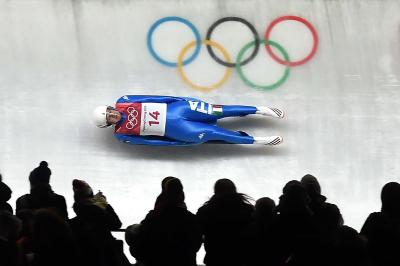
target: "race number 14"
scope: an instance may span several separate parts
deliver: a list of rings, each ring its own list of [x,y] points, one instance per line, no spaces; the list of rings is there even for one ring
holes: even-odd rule
[[[149,114],[154,120],[149,121],[149,125],[151,126],[157,124],[159,124],[158,118],[160,114],[158,111],[153,111],[155,112],[150,112]]]

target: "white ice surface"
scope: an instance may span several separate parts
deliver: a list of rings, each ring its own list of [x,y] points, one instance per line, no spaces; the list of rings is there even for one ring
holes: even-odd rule
[[[283,186],[287,181],[300,178],[307,173],[316,175],[329,201],[338,204],[347,224],[359,230],[368,214],[380,208],[380,190],[387,181],[399,181],[400,113],[400,1],[381,0],[327,1],[295,0],[274,1],[256,0],[205,0],[201,1],[157,0],[108,1],[92,0],[0,0],[0,114],[2,125],[0,132],[0,169],[5,181],[13,190],[12,205],[17,197],[29,191],[28,173],[42,160],[47,160],[52,171],[51,184],[56,192],[66,197],[68,206],[73,206],[72,178],[85,179],[95,190],[102,190],[126,226],[140,221],[152,207],[159,192],[161,179],[168,175],[179,177],[184,185],[188,208],[193,212],[212,195],[212,186],[218,178],[230,178],[236,183],[238,190],[255,198],[268,196],[277,201]],[[254,24],[261,37],[271,20],[283,15],[296,15],[304,17],[316,27],[320,41],[317,53],[307,64],[292,68],[288,80],[280,87],[271,91],[258,91],[244,85],[236,71],[220,89],[207,93],[193,90],[182,82],[176,70],[159,64],[151,56],[146,46],[146,34],[151,24],[159,18],[172,15],[186,17],[197,27],[203,39],[209,26],[223,16],[239,16]],[[114,139],[111,130],[98,130],[91,122],[92,109],[99,104],[112,104],[123,94],[148,94],[198,97],[211,103],[277,106],[286,111],[286,118],[282,120],[249,117],[232,120],[222,123],[228,128],[244,130],[257,136],[280,134],[285,138],[282,146],[273,148],[229,145],[205,145],[194,147],[146,147],[121,144]],[[310,49],[311,38],[307,30],[295,23],[285,23],[274,29],[273,36],[298,60]],[[165,56],[173,59],[191,36],[185,27],[178,27],[174,30],[160,27],[154,38],[156,48]],[[185,68],[187,75],[199,82],[210,84],[219,79],[225,69],[211,60],[203,46],[199,59]],[[234,23],[227,23],[216,29],[215,37],[235,58],[240,47],[252,40],[248,30]],[[261,46],[257,58],[243,70],[259,83],[272,82],[281,75],[282,67],[269,58]]]

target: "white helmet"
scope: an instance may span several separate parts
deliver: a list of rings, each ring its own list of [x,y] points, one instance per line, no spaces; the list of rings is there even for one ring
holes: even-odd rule
[[[110,107],[106,105],[102,105],[104,106],[99,106],[94,109],[93,114],[94,121],[97,127],[104,128],[110,126],[108,123],[106,118],[107,110]]]

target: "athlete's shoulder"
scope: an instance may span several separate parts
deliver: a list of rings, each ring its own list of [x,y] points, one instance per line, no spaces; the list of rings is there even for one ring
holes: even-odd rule
[[[157,103],[169,103],[179,101],[198,101],[200,100],[190,97],[184,97],[157,95],[124,95],[117,100],[117,103],[137,102],[146,103],[152,102]]]
[[[140,102],[144,99],[145,99],[150,96],[142,95],[123,95],[125,96],[121,96],[117,101],[117,103],[125,103]]]

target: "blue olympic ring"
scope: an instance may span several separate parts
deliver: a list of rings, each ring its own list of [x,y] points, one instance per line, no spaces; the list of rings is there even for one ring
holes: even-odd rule
[[[153,24],[150,29],[147,36],[147,45],[150,52],[155,59],[160,63],[169,67],[176,67],[177,63],[176,62],[172,62],[162,59],[155,51],[153,47],[152,40],[152,36],[156,28],[162,24],[163,23],[171,21],[175,21],[180,22],[188,26],[193,32],[195,36],[196,42],[196,47],[194,53],[187,59],[183,61],[183,65],[189,64],[190,63],[196,58],[200,51],[201,45],[201,39],[199,31],[196,28],[192,23],[185,19],[180,17],[174,16],[170,16],[172,17],[165,17],[161,19],[160,19]]]

